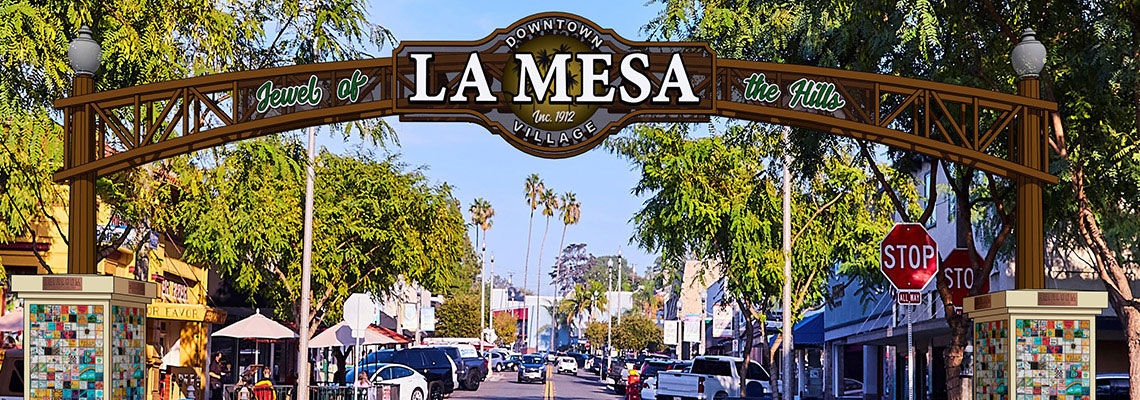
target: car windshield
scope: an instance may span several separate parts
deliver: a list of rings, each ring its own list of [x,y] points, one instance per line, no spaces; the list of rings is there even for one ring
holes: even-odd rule
[[[525,364],[539,364],[543,363],[542,358],[538,356],[530,355],[526,356],[522,356],[522,363]]]
[[[671,364],[667,363],[651,362],[646,365],[641,373],[642,377],[657,376],[658,372],[663,370],[667,370]]]

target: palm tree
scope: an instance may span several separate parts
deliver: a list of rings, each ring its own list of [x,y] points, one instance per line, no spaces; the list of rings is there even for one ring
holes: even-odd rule
[[[479,238],[478,231],[476,231],[476,252],[481,251],[480,256],[480,261],[484,259],[485,255],[485,244],[487,231],[492,225],[492,218],[494,215],[494,209],[486,199],[478,198],[473,201],[469,208],[471,221],[477,228],[483,230],[483,248],[479,246]],[[480,304],[480,322],[481,326],[486,320],[484,313],[485,308],[483,304],[485,296],[484,291],[486,284],[486,277],[485,264],[480,262],[481,276],[479,284]],[[486,327],[493,324],[487,323]]]
[[[523,289],[526,290],[529,271],[529,253],[531,246],[531,242],[533,222],[533,215],[539,204],[539,196],[545,191],[545,187],[541,178],[536,173],[532,173],[525,181],[525,198],[527,203],[530,208],[530,221],[528,225],[528,236],[526,256],[524,263],[524,278]],[[520,337],[526,337],[529,332],[528,328],[530,323],[529,318],[521,333]]]
[[[568,325],[570,312],[568,304],[564,302],[551,301],[544,307],[552,319],[552,323],[545,326],[542,328],[550,329],[549,336],[551,339],[551,346],[555,351],[557,348],[557,335],[558,333],[554,326],[561,325]]]
[[[566,232],[569,225],[573,225],[579,222],[580,216],[580,204],[576,199],[576,195],[572,192],[566,192],[561,199],[560,215],[564,225],[560,241],[559,249],[563,249],[564,245]],[[559,282],[562,264],[561,259],[556,257],[555,282]],[[557,283],[555,286],[555,300],[557,301],[559,295],[561,294]],[[556,325],[553,329],[557,329]]]
[[[544,207],[542,213],[546,218],[546,223],[543,238],[540,244],[540,251],[538,255],[538,260],[540,266],[544,249],[545,241],[548,235],[550,218],[554,215],[555,211],[560,208],[559,199],[552,189],[546,189],[540,196],[540,202]],[[541,273],[539,273],[537,279],[536,287],[537,291],[537,299],[541,299]],[[539,333],[536,329],[536,335]]]
[[[606,288],[601,282],[594,280],[590,280],[588,286],[582,287],[586,293],[586,300],[583,306],[584,309],[589,310],[591,322],[596,321],[598,312],[605,307],[608,306],[608,297],[606,294]]]

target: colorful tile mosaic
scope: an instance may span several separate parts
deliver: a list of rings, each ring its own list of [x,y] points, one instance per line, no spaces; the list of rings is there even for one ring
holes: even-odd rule
[[[1017,400],[1090,400],[1090,361],[1091,353],[1090,322],[1086,320],[1074,320],[1018,319],[1015,324],[1017,357],[1016,361]]]
[[[1005,400],[1009,396],[1007,365],[1007,360],[1009,341],[1009,329],[1007,321],[1003,320],[975,323],[973,366],[974,371],[976,400]]]
[[[144,367],[145,357],[144,331],[145,327],[145,309],[134,307],[112,306],[112,359],[113,367],[111,371],[112,385],[112,398],[118,400],[143,400],[145,396],[145,371]]]
[[[103,351],[104,332],[103,305],[45,305],[31,304],[29,308],[28,352],[33,369],[29,375],[31,399],[70,400],[104,399],[104,358]]]

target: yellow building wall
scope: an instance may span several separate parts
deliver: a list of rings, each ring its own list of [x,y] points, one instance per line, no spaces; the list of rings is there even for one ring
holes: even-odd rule
[[[195,394],[201,399],[203,388],[207,387],[206,365],[208,357],[208,323],[148,318],[148,328],[164,323],[171,332],[165,333],[166,339],[154,337],[155,330],[148,331],[148,345],[170,350],[175,340],[181,339],[180,368],[170,368],[177,373],[193,373],[201,384]],[[160,284],[159,296],[151,305],[170,303],[208,305],[207,271],[203,268],[181,261],[181,250],[161,237],[158,246],[149,253],[149,276],[160,275],[178,283],[186,283],[186,301],[174,300],[164,295]],[[68,217],[66,208],[58,206],[51,209],[59,226],[48,219],[33,222],[34,242],[48,245],[47,249],[39,252],[53,274],[67,273],[67,246],[58,232],[68,232]],[[34,271],[38,274],[48,273],[34,253],[28,250],[0,250],[0,262],[9,273]],[[97,270],[103,274],[134,278],[131,268],[135,266],[135,253],[129,248],[120,248],[98,263]],[[148,372],[148,393],[153,397],[158,394],[159,372],[153,359]],[[182,399],[188,394],[175,381],[168,388],[168,399]],[[106,207],[101,207],[99,224],[107,224],[111,219]],[[33,236],[17,239],[17,243],[32,243]],[[158,348],[154,348],[149,353],[156,357],[163,357]]]

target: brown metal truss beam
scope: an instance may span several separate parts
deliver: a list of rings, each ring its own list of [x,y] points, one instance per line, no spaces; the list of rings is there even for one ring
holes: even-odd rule
[[[71,121],[77,113],[95,114],[99,130],[91,140],[99,147],[93,160],[83,163],[70,163],[53,177],[61,182],[89,173],[102,176],[166,158],[238,140],[315,125],[328,124],[399,114],[407,120],[475,120],[476,116],[430,114],[394,107],[407,99],[403,89],[413,85],[406,76],[393,70],[393,58],[301,65],[189,78],[65,98],[54,103],[65,112],[65,121]],[[1057,183],[1057,178],[1039,167],[1031,167],[989,147],[1026,115],[1038,116],[1057,109],[1055,103],[1022,96],[901,77],[797,65],[715,59],[701,73],[711,77],[698,88],[709,97],[714,115],[802,127],[854,138],[863,139],[956,162],[1009,178],[1028,178],[1047,183]],[[326,100],[314,108],[286,107],[259,113],[256,109],[256,89],[266,81],[291,85],[306,83],[310,74],[330,83],[349,76],[357,69],[372,78],[355,104],[335,99],[335,87],[326,87]],[[832,83],[847,103],[833,113],[789,107],[788,85],[801,78]],[[743,99],[743,79],[754,73],[764,73],[785,92],[776,104],[762,104]],[[667,115],[646,114],[627,119],[627,123],[646,121],[700,121],[699,115],[680,116],[674,112]],[[120,149],[103,149],[107,134],[117,139]],[[460,57],[444,53],[439,62],[456,62]],[[479,105],[478,109],[503,109],[502,105]],[[497,80],[507,71],[491,71]],[[991,113],[979,118],[979,110]],[[67,123],[69,132],[75,124]]]

